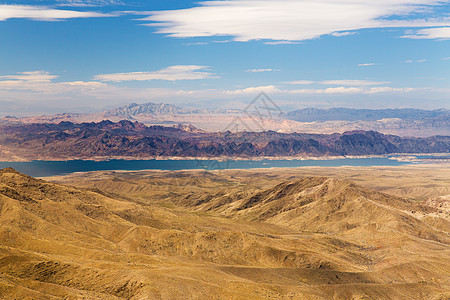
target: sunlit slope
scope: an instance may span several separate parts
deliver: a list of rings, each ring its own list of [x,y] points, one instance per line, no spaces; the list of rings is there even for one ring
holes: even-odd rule
[[[447,235],[436,232],[431,228],[412,216],[411,212],[419,210],[433,211],[432,207],[425,207],[399,197],[382,193],[360,186],[348,181],[344,181],[322,177],[308,177],[292,182],[284,182],[276,186],[246,197],[245,193],[217,195],[213,197],[207,193],[196,195],[190,195],[177,201],[177,203],[203,210],[213,210],[225,215],[238,217],[254,221],[262,221],[285,226],[295,229],[338,234],[355,234],[362,231],[372,232],[376,235],[391,231],[406,233],[422,238],[444,242],[448,242]]]
[[[323,178],[307,178],[294,182],[287,182],[257,193],[244,193],[233,190],[228,201],[216,195],[203,199],[203,203],[189,206],[187,197],[162,201],[84,190],[34,179],[10,169],[0,171],[0,298],[60,299],[65,298],[111,299],[194,298],[245,299],[274,297],[319,299],[360,297],[402,299],[430,299],[447,295],[449,260],[446,233],[434,229],[401,211],[406,202],[400,198],[391,198],[352,184]],[[309,197],[314,200],[301,206],[303,197]],[[358,211],[361,218],[371,215],[370,222],[357,219]],[[353,225],[341,227],[346,222]]]

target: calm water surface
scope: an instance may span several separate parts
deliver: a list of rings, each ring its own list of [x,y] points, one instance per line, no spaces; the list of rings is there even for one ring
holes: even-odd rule
[[[208,160],[111,160],[103,161],[81,160],[57,161],[6,162],[0,162],[0,168],[11,167],[25,174],[36,177],[42,177],[66,174],[77,172],[114,170],[125,170],[129,171],[146,170],[179,170],[200,169],[213,170],[236,169],[270,168],[277,167],[296,167],[315,166],[328,167],[351,166],[397,166],[411,164],[411,162],[399,161],[385,157],[381,158],[352,158],[321,160],[260,160],[256,161],[246,160],[232,160],[228,161]]]

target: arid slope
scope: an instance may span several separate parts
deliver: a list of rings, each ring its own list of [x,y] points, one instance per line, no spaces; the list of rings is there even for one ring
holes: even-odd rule
[[[140,184],[116,178],[116,193],[76,188],[35,179],[8,168],[0,172],[0,298],[69,299],[87,298],[92,299],[212,298],[225,299],[293,298],[300,299],[355,299],[374,298],[397,299],[444,299],[449,296],[448,282],[449,256],[448,233],[432,228],[404,211],[412,202],[376,192],[349,182],[317,177],[288,182],[260,191],[234,186],[207,194],[205,190],[197,195],[186,192],[171,195],[160,191],[165,178],[151,187],[147,186],[145,194]],[[199,179],[198,186],[203,188],[213,181]],[[122,192],[132,188],[143,197]]]

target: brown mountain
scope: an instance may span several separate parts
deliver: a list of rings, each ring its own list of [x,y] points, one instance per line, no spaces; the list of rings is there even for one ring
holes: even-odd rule
[[[38,180],[9,169],[0,170],[0,298],[9,299],[114,299],[193,298],[254,299],[269,298],[322,299],[444,299],[449,296],[448,281],[449,257],[448,234],[428,226],[405,211],[414,203],[374,191],[343,181],[312,177],[284,183],[261,191],[230,188],[218,192],[194,194],[186,191],[177,196],[161,195],[160,187],[168,178],[161,177],[161,182],[150,182],[146,189],[136,182],[115,178],[115,193],[83,189]],[[129,188],[142,195],[136,198],[133,193],[121,194]],[[413,209],[423,209],[417,205]]]
[[[0,126],[0,155],[5,160],[90,158],[95,157],[105,158],[113,156],[142,157],[168,156],[191,157],[246,157],[275,156],[376,155],[395,153],[448,153],[450,149],[450,136],[438,136],[426,138],[404,138],[392,135],[386,135],[372,131],[354,131],[341,134],[302,134],[298,133],[286,134],[271,131],[259,132],[231,132],[207,133],[191,127],[180,127],[146,126],[138,122],[122,121],[115,123],[108,120],[97,123],[80,123],[62,122],[58,124],[36,124],[4,125]]]

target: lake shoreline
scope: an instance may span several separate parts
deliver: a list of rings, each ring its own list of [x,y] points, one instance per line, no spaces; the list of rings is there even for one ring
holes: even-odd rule
[[[53,161],[57,162],[80,161],[89,161],[102,162],[114,160],[135,161],[145,161],[154,160],[158,161],[165,160],[187,160],[214,161],[212,160],[221,161],[250,161],[273,160],[300,160],[298,161],[307,160],[328,160],[347,159],[370,158],[374,158],[403,157],[407,159],[414,156],[434,156],[439,157],[446,156],[450,156],[450,153],[389,153],[391,154],[373,155],[355,155],[333,156],[328,155],[322,156],[309,156],[305,155],[291,156],[268,156],[250,157],[240,156],[236,157],[228,156],[200,157],[165,156],[152,156],[144,157],[122,156],[115,156],[71,157],[65,158],[43,157],[32,159],[18,158],[7,160],[2,160],[0,157],[0,163],[32,162],[37,161]]]

